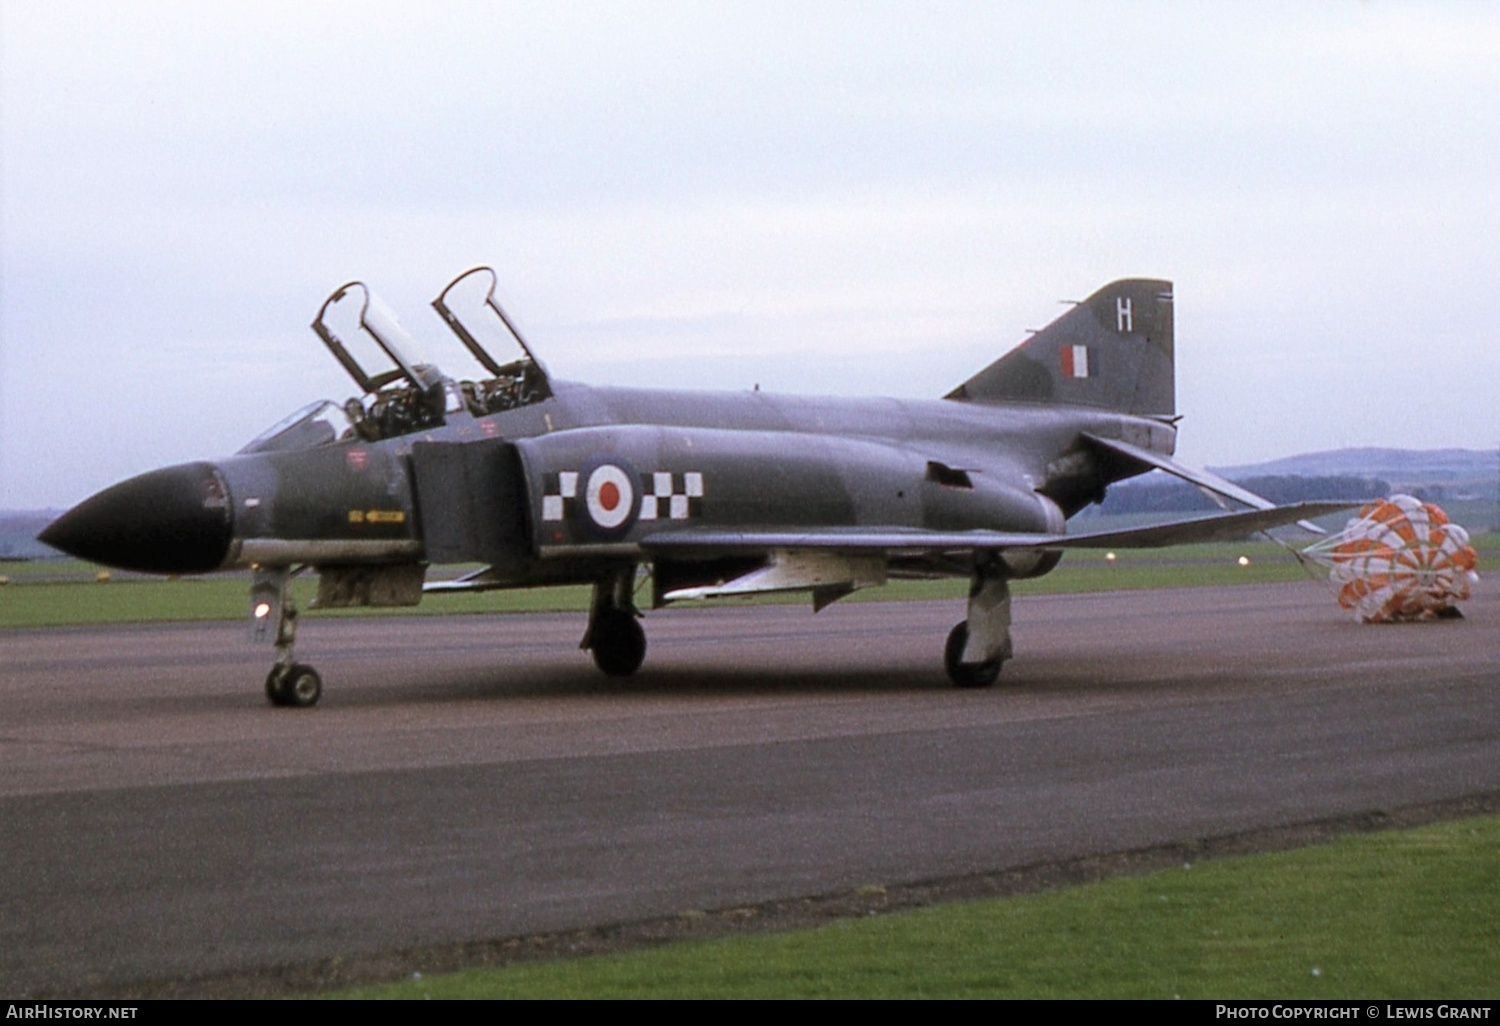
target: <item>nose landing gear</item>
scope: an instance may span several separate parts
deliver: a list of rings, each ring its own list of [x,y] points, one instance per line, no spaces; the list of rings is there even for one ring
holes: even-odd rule
[[[266,696],[273,706],[307,708],[318,703],[322,687],[320,675],[311,666],[294,662],[294,647],[298,612],[289,587],[292,574],[288,567],[258,567],[254,572],[251,589],[250,630],[252,642],[274,644],[277,654],[276,662],[268,674],[265,684]]]

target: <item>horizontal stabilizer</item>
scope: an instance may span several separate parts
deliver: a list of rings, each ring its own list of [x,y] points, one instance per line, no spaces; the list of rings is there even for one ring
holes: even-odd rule
[[[1086,433],[1084,437],[1094,444],[1145,465],[1168,473],[1192,484],[1207,492],[1222,506],[1229,509],[1219,498],[1229,499],[1259,510],[1267,510],[1277,508],[1273,502],[1206,470],[1190,467],[1166,456],[1119,440],[1105,438]],[[1323,534],[1323,529],[1303,519],[1297,525],[1312,533]]]

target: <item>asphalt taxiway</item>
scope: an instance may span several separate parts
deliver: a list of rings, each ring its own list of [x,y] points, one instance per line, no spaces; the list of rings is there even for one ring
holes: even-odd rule
[[[324,702],[313,710],[271,709],[260,691],[269,653],[250,647],[239,624],[82,628],[0,632],[0,995],[95,994],[140,981],[177,979],[625,922],[680,912],[971,874],[1500,791],[1500,597],[1476,595],[1463,621],[1389,627],[1357,626],[1313,583],[1017,599],[1016,657],[992,690],[953,690],[941,671],[941,645],[960,603],[844,603],[813,616],[801,605],[672,610],[649,614],[647,664],[631,681],[604,679],[577,648],[581,615],[304,620],[298,652],[324,674]]]

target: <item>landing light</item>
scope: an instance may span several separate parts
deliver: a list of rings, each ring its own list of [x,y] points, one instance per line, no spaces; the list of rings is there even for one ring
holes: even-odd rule
[[[1113,563],[1117,560],[1117,556],[1115,552],[1111,551],[1106,554],[1105,558],[1108,563]]]
[[[263,619],[267,617],[271,610],[270,604],[265,602],[259,602],[254,606],[253,614],[256,619]]]
[[[1244,567],[1250,565],[1250,559],[1246,556],[1243,555],[1238,558],[1237,562],[1239,566]]]

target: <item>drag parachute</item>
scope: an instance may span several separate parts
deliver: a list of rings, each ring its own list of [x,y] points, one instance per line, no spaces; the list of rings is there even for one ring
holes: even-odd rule
[[[1467,530],[1450,522],[1441,508],[1403,494],[1367,504],[1343,531],[1303,550],[1303,554],[1326,568],[1341,607],[1354,611],[1357,619],[1365,623],[1385,623],[1436,618],[1457,615],[1455,603],[1469,598],[1471,582],[1477,581],[1475,551],[1470,545]]]

